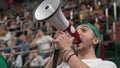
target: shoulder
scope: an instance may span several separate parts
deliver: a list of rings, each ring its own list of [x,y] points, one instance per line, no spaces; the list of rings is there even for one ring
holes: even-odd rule
[[[11,32],[9,32],[5,35],[8,36],[12,36]]]
[[[115,65],[116,64],[111,61],[104,60],[100,59],[85,59],[87,60],[82,60],[83,62],[87,64],[90,68],[117,68],[117,66]]]
[[[59,68],[70,68],[69,64],[65,63],[67,62],[62,62],[61,64],[56,67]]]
[[[45,38],[48,39],[52,40],[53,38],[51,36],[47,35],[46,34]]]
[[[51,36],[47,35],[43,37],[52,38]]]
[[[43,57],[42,56],[38,56],[35,58],[39,61],[43,60]]]
[[[117,68],[116,64],[115,63],[111,61],[103,60],[102,64],[105,66],[109,66],[111,68]]]

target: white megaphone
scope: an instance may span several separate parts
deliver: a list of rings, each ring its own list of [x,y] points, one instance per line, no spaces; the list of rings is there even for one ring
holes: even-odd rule
[[[66,31],[71,35],[75,37],[75,39],[76,39],[78,40],[74,43],[80,43],[80,37],[78,33],[75,29],[68,21],[63,14],[60,7],[61,0],[43,0],[40,4],[36,9],[34,13],[34,18],[37,20],[42,21],[46,20],[47,21],[58,30]]]

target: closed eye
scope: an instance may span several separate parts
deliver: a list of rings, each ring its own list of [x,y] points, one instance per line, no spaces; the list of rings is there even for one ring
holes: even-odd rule
[[[84,26],[81,28],[82,32],[87,32],[90,28],[88,26]]]
[[[87,29],[82,29],[82,32],[85,32],[83,33],[87,32]]]

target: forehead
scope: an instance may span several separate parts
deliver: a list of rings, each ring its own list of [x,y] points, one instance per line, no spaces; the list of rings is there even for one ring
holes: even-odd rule
[[[19,37],[25,37],[25,35],[23,34]]]
[[[83,28],[90,29],[91,31],[91,28],[87,25],[81,25],[76,28],[77,30]]]
[[[40,28],[38,31],[42,31]]]

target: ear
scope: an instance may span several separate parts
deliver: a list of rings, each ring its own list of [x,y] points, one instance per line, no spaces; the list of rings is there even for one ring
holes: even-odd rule
[[[98,44],[99,41],[98,38],[95,37],[93,40],[93,44],[96,44],[94,45]]]

